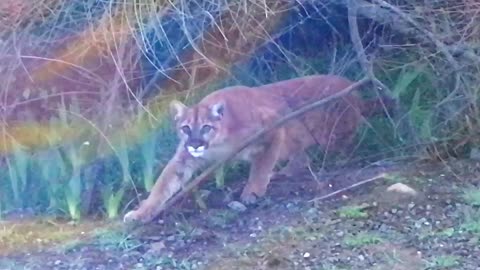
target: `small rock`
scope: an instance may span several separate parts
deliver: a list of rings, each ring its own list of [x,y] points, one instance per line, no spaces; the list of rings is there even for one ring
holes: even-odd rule
[[[380,232],[388,232],[389,229],[387,225],[385,224],[381,224],[378,228],[377,230]]]
[[[181,248],[185,246],[186,244],[184,240],[180,239],[178,240],[174,243],[175,248],[176,247],[177,247]]]
[[[303,255],[304,258],[309,258],[310,257],[310,253],[309,252],[305,252]]]
[[[149,252],[153,252],[156,253],[161,251],[166,248],[165,243],[162,241],[158,241],[160,242],[154,242],[150,244],[150,248]]]
[[[311,209],[307,210],[307,214],[310,215],[317,215],[319,211],[317,210],[319,209],[313,208],[309,208]]]
[[[470,154],[470,159],[475,160],[480,160],[480,148],[475,147],[471,149]]]
[[[388,187],[387,190],[389,192],[395,192],[402,193],[408,195],[414,196],[417,195],[417,191],[416,191],[412,188],[402,183],[397,183]]]
[[[362,255],[359,255],[358,258],[360,261],[364,261],[365,259],[366,258]]]
[[[235,211],[239,212],[243,212],[247,210],[247,207],[243,204],[241,202],[235,201],[233,201],[228,204],[228,207]]]
[[[56,260],[54,263],[54,265],[60,265],[61,264],[61,260]]]

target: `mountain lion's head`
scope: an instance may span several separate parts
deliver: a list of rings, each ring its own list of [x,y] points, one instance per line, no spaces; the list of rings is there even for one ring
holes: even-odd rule
[[[187,152],[195,158],[201,158],[209,149],[209,147],[218,143],[222,143],[224,138],[224,130],[222,129],[225,110],[225,102],[221,100],[214,102],[211,104],[204,104],[200,103],[192,107],[188,107],[179,101],[175,100],[170,103],[170,112],[174,120],[177,133]]]

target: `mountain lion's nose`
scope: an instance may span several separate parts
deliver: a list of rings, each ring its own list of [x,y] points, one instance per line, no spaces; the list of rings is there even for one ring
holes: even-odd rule
[[[203,141],[199,140],[190,140],[192,141],[188,142],[188,146],[190,146],[195,149],[197,149],[205,145]]]

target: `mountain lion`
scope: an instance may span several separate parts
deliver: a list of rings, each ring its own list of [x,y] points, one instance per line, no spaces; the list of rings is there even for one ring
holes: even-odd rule
[[[349,86],[352,82],[343,77],[331,75],[314,75],[282,81],[257,87],[237,86],[228,87],[211,93],[194,106],[188,107],[178,101],[171,101],[170,110],[180,142],[175,154],[165,167],[152,189],[147,199],[142,202],[137,210],[131,211],[124,216],[124,222],[134,221],[145,223],[150,221],[162,211],[164,203],[183,187],[195,171],[215,160],[223,158],[227,155],[247,138],[260,129],[267,126],[287,113],[304,105],[331,95]],[[378,99],[365,101],[355,92],[346,95],[319,108],[309,112],[266,134],[263,138],[236,155],[238,159],[247,160],[251,165],[248,180],[240,196],[244,203],[249,204],[265,194],[274,168],[278,161],[288,161],[287,165],[280,173],[289,175],[300,166],[304,166],[307,161],[305,149],[310,146],[316,144],[329,151],[348,149],[357,129],[364,118],[384,110],[384,100]]]

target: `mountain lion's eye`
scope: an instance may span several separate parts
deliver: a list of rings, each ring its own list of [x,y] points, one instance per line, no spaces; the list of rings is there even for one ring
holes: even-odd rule
[[[213,129],[213,127],[209,125],[204,125],[201,129],[201,133],[204,134],[208,133],[209,132]]]
[[[191,132],[191,130],[189,126],[187,125],[185,125],[181,127],[181,131],[186,134],[189,135]]]

